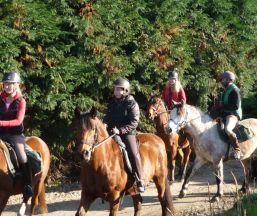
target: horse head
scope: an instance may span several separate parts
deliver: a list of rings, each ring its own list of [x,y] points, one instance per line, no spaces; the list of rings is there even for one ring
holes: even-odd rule
[[[97,122],[98,118],[96,117],[97,113],[97,109],[93,107],[89,112],[81,112],[77,107],[75,110],[75,143],[77,151],[81,154],[86,161],[90,161],[92,153],[94,150],[95,145],[97,145],[98,141],[98,131]]]
[[[187,121],[188,113],[186,109],[186,104],[182,103],[175,103],[174,101],[173,105],[174,104],[172,109],[170,113],[170,119],[168,125],[168,130],[170,134],[175,132],[176,133],[177,133],[185,126]]]
[[[148,102],[148,114],[150,119],[153,120],[159,115],[163,113],[169,112],[166,109],[166,108],[161,98],[156,96],[151,96]]]

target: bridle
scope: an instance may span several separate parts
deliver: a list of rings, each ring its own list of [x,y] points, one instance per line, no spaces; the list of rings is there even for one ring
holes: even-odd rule
[[[116,135],[114,134],[113,134],[110,136],[109,136],[103,140],[101,141],[99,141],[99,137],[97,128],[93,129],[95,130],[93,142],[92,143],[84,142],[80,142],[81,145],[87,145],[91,147],[89,148],[88,152],[90,155],[93,151],[94,153],[94,150],[103,144],[108,140],[114,136]]]
[[[156,102],[158,103],[152,104],[152,106],[151,106],[153,110],[155,115],[154,118],[155,118],[165,113],[168,113],[172,110],[168,110],[160,112],[158,111],[161,106],[161,102],[160,101]]]
[[[184,117],[183,121],[179,122],[176,122],[172,119],[169,120],[175,123],[176,126],[177,124],[177,131],[179,131],[183,128],[185,127],[191,122],[197,119],[201,118],[201,115],[198,116],[192,119],[188,120],[188,115],[189,117],[188,110],[186,109],[185,117]],[[175,108],[174,106],[173,109]]]

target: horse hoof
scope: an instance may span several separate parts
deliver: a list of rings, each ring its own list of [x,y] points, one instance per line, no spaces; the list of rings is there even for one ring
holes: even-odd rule
[[[182,198],[184,198],[186,194],[184,193],[186,192],[180,191],[179,196],[177,197]]]
[[[239,191],[239,193],[244,194],[245,194],[250,190],[248,190],[245,188],[241,188]]]
[[[218,196],[213,196],[211,200],[208,202],[212,203],[219,202],[220,201],[220,197]]]

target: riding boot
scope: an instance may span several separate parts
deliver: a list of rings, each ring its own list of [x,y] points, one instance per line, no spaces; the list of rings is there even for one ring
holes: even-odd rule
[[[27,163],[21,164],[21,170],[22,172],[25,185],[23,191],[23,197],[25,198],[29,198],[33,196],[32,181],[32,171],[30,165],[30,164],[28,161]]]
[[[230,135],[229,138],[231,144],[234,149],[234,157],[236,160],[240,160],[240,151],[241,153],[239,146],[238,140],[236,136],[237,135]]]
[[[144,182],[142,178],[142,168],[140,155],[138,154],[135,158],[135,178],[138,192],[143,193],[145,191],[145,187]]]

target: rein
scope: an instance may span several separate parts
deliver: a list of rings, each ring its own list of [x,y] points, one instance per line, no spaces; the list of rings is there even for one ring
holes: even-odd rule
[[[105,143],[107,140],[115,136],[117,134],[112,134],[112,135],[106,138],[100,142],[98,142],[92,145],[90,149],[92,153],[97,147],[98,147]]]

